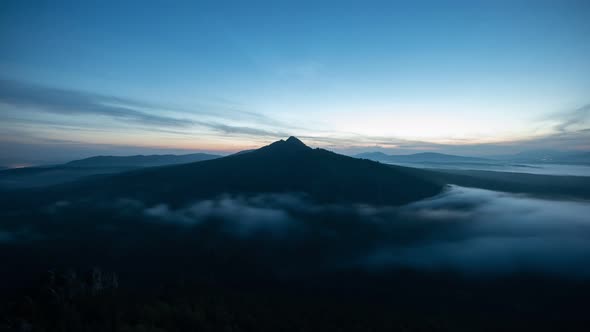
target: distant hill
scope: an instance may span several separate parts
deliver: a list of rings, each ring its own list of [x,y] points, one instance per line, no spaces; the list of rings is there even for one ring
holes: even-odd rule
[[[524,163],[570,164],[590,164],[590,151],[579,151],[581,152],[546,150],[531,150],[529,151],[525,151],[515,154],[494,156],[493,159],[505,161]]]
[[[355,157],[360,158],[373,160],[388,163],[477,163],[489,161],[488,159],[471,157],[459,156],[439,153],[429,152],[420,153],[405,155],[390,155],[379,152],[369,152],[355,155]]]
[[[223,194],[292,193],[302,193],[319,202],[334,202],[392,204],[404,204],[440,193],[444,186],[437,182],[422,178],[417,170],[404,167],[393,167],[367,160],[363,160],[342,155],[321,149],[312,149],[293,136],[285,141],[281,140],[254,151],[196,163],[153,168],[142,169],[80,182],[66,188],[70,195],[77,197],[88,195],[134,198],[153,203],[185,204],[195,200],[208,198]]]
[[[257,150],[255,149],[247,149],[249,150],[245,150],[239,151],[235,153],[234,154],[234,155],[238,155],[251,152]]]
[[[97,156],[69,162],[64,165],[68,167],[150,167],[177,164],[188,163],[219,158],[219,155],[200,153],[193,153],[195,154],[177,155],[147,155],[125,156]]]
[[[63,165],[58,166],[36,167],[30,167],[0,170],[0,189],[16,189],[41,187],[59,184],[77,180],[89,176],[100,174],[109,174],[122,172],[131,170],[137,167],[67,167]]]
[[[584,151],[577,152],[567,151],[542,150],[531,150],[515,154],[497,155],[484,158],[461,156],[430,152],[402,155],[391,155],[380,152],[368,152],[355,155],[355,157],[377,161],[385,163],[400,164],[434,164],[435,168],[437,164],[473,164],[473,165],[517,163],[526,164],[569,164],[590,165],[590,151]]]
[[[390,156],[390,155],[380,152],[364,152],[366,153],[362,153],[355,155],[354,156],[354,157],[363,159],[367,159],[377,161],[383,161],[387,160]]]
[[[431,170],[425,171],[424,176],[433,178],[445,183],[454,184],[459,186],[479,188],[498,191],[527,194],[543,197],[566,199],[581,199],[586,200],[590,199],[590,177],[586,176],[573,176],[553,175],[533,174],[476,170],[447,170]]]
[[[570,153],[564,156],[564,160],[567,162],[572,163],[577,163],[590,164],[590,152],[578,152],[576,153]]]
[[[58,184],[77,180],[88,176],[119,173],[139,168],[162,166],[176,164],[188,163],[218,158],[221,156],[201,153],[194,154],[180,155],[150,155],[146,156],[142,155],[134,156],[98,156],[69,162],[65,164],[42,167],[30,167],[0,170],[0,189],[10,189],[40,187]]]

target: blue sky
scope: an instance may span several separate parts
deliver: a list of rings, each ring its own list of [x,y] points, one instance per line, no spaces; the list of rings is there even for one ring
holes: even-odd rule
[[[590,3],[586,1],[534,1],[298,2],[96,1],[2,1],[0,9],[0,164],[52,162],[98,154],[114,154],[207,151],[229,152],[255,147],[294,134],[313,146],[320,146],[346,153],[379,150],[397,153],[432,151],[481,155],[517,152],[528,149],[590,149]]]

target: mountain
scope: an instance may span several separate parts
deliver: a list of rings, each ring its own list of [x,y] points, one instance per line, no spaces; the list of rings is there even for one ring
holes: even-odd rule
[[[389,155],[379,152],[370,152],[358,154],[354,157],[389,163],[477,163],[490,161],[488,159],[471,157],[459,156],[439,153],[429,152],[420,153],[405,155]]]
[[[242,150],[235,153],[234,154],[234,155],[238,155],[251,152],[257,150],[255,149],[248,149],[246,150]]]
[[[56,166],[38,167],[29,167],[0,170],[0,189],[16,189],[42,187],[64,183],[77,180],[89,176],[100,174],[110,174],[128,171],[136,167],[69,167],[62,165]]]
[[[177,164],[188,163],[218,158],[221,156],[202,153],[193,153],[195,154],[177,155],[147,155],[125,156],[97,156],[69,162],[64,165],[68,167],[150,167]]]
[[[575,153],[569,153],[563,157],[566,163],[575,163],[590,164],[590,152],[577,152]]]
[[[523,163],[546,164],[590,164],[590,151],[584,151],[577,152],[567,151],[542,150],[532,150],[528,151],[524,151],[516,154],[495,156],[492,158],[499,160]]]
[[[201,153],[181,155],[150,155],[146,156],[142,155],[132,156],[99,156],[78,160],[59,165],[0,170],[0,189],[11,189],[41,187],[74,181],[86,177],[95,175],[114,174],[145,167],[151,167],[195,162],[217,158],[221,156]]]
[[[387,160],[390,156],[390,155],[380,152],[364,152],[366,153],[361,153],[354,156],[354,157],[363,159],[367,159],[377,161],[383,161]]]
[[[363,160],[338,154],[322,149],[312,149],[296,138],[291,136],[288,140],[281,140],[251,152],[194,163],[154,168],[146,168],[92,180],[82,181],[66,188],[75,198],[89,195],[107,197],[122,197],[141,200],[151,204],[164,203],[179,205],[224,194],[293,193],[301,193],[318,202],[370,203],[377,204],[404,204],[440,193],[443,188],[438,182],[422,178],[417,170],[404,167],[385,165],[369,160]]]

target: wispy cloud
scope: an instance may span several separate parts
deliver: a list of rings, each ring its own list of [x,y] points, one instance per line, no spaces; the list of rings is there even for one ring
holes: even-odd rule
[[[300,62],[288,64],[284,64],[279,66],[276,66],[275,70],[278,75],[288,78],[303,79],[311,79],[317,77],[321,71],[323,67],[320,63],[313,61],[309,61],[305,62]]]
[[[246,135],[251,136],[258,136],[276,138],[283,138],[290,135],[283,131],[276,131],[263,129],[244,126],[235,126],[227,125],[219,123],[211,122],[197,122],[197,123],[214,130],[224,134]]]
[[[586,122],[590,119],[590,104],[588,104],[583,106],[572,111],[568,112],[561,113],[553,116],[554,119],[558,121],[558,122],[554,127],[555,130],[560,133],[571,132],[573,126],[588,125]]]
[[[586,240],[590,234],[590,224],[586,217],[590,210],[588,202],[543,199],[486,190],[453,186],[440,195],[400,207],[347,204],[318,204],[302,193],[269,193],[254,195],[222,195],[180,206],[172,206],[162,203],[149,204],[143,201],[115,198],[94,203],[102,209],[110,209],[123,220],[137,220],[133,230],[141,230],[145,223],[164,226],[175,230],[172,237],[190,231],[192,244],[199,245],[198,236],[205,236],[209,241],[219,239],[218,234],[224,234],[222,242],[216,242],[219,250],[236,245],[234,240],[249,241],[249,248],[261,248],[265,254],[257,258],[273,264],[273,268],[286,272],[295,269],[313,269],[314,259],[321,257],[321,271],[351,266],[375,269],[398,267],[426,270],[456,271],[469,276],[500,276],[515,273],[533,273],[555,277],[578,278],[590,278],[590,243]],[[92,203],[77,201],[69,202],[58,201],[51,205],[52,213],[66,216],[80,204],[92,209]],[[47,228],[42,235],[47,238],[63,233]],[[113,240],[129,242],[128,233],[122,238]],[[118,222],[113,228],[125,227],[126,223]],[[318,251],[309,248],[323,248]],[[110,232],[109,236],[120,232]]]
[[[16,81],[0,79],[0,103],[18,108],[26,108],[38,112],[75,116],[98,115],[133,123],[141,129],[171,132],[178,134],[195,135],[186,129],[201,127],[222,134],[270,137],[274,138],[287,136],[286,130],[271,130],[254,127],[224,124],[220,122],[225,119],[242,120],[284,129],[287,125],[259,113],[238,109],[234,107],[225,107],[201,105],[195,108],[187,109],[180,107],[161,105],[125,98],[80,91],[51,87]],[[9,116],[3,116],[6,120],[22,123],[48,125],[48,121],[40,119],[16,119]],[[163,115],[168,110],[172,110],[178,113],[185,113],[188,117],[182,118]],[[194,115],[201,115],[207,118],[214,117],[220,120],[193,120]],[[79,129],[88,129],[94,125],[86,124]],[[67,124],[54,122],[50,125],[58,125],[63,126]]]
[[[142,124],[170,127],[187,127],[193,124],[191,120],[152,114],[138,109],[152,108],[149,104],[129,99],[92,93],[43,86],[22,82],[6,80],[0,80],[0,103],[25,108],[32,108],[39,111],[68,115],[97,115],[106,116],[121,120],[131,121]]]

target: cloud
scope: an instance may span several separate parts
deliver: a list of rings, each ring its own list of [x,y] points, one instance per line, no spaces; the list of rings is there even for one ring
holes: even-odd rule
[[[590,104],[581,107],[572,111],[559,114],[553,117],[556,120],[558,120],[558,124],[555,125],[554,128],[557,132],[562,133],[571,132],[573,126],[578,126],[583,124],[588,125],[586,122],[590,117]]]
[[[470,274],[493,275],[526,271],[573,277],[590,277],[590,244],[587,240],[590,235],[590,224],[586,217],[590,212],[589,202],[546,200],[484,190],[455,187],[443,196],[404,207],[405,212],[411,219],[446,224],[445,231],[427,236],[415,242],[402,245],[390,244],[375,251],[365,263],[375,266],[386,266],[398,264],[427,269],[453,269]]]
[[[99,115],[111,117],[117,119],[131,121],[142,124],[169,127],[189,127],[193,123],[189,120],[157,115],[146,112],[138,109],[152,108],[155,106],[129,99],[84,92],[48,87],[16,81],[0,80],[0,102],[17,107],[29,108],[50,113],[70,115]]]
[[[172,110],[189,115],[204,115],[209,118],[228,119],[251,122],[277,128],[293,128],[289,125],[275,120],[261,114],[232,107],[213,105],[203,105],[190,109],[168,105],[158,105],[146,102],[113,96],[44,86],[17,81],[0,79],[0,103],[20,108],[29,108],[39,112],[67,115],[98,115],[126,121],[130,121],[136,124],[148,126],[147,130],[156,130],[169,133],[194,135],[194,133],[185,131],[172,131],[166,128],[185,130],[192,127],[199,126],[224,134],[270,137],[276,138],[287,136],[286,131],[270,130],[248,126],[230,125],[213,120],[198,120],[159,115],[168,110]],[[23,123],[27,125],[38,124],[45,126],[63,126],[67,124],[35,119],[5,118],[9,121]],[[81,128],[86,130],[94,127],[90,125]]]
[[[257,136],[262,137],[283,138],[289,135],[285,132],[275,131],[258,128],[249,127],[243,126],[234,126],[213,122],[197,122],[201,125],[209,128],[224,134],[233,134],[238,135]]]
[[[280,253],[286,243],[294,244],[302,252],[307,252],[310,246],[321,246],[325,268],[358,267],[373,269],[408,267],[421,270],[452,270],[474,276],[480,275],[493,276],[527,272],[579,278],[590,278],[590,222],[585,218],[590,212],[590,202],[537,199],[525,196],[470,188],[452,187],[446,192],[436,197],[400,207],[361,205],[315,204],[302,194],[225,195],[214,199],[199,201],[177,209],[163,204],[147,206],[137,202],[125,205],[150,220],[169,225],[176,225],[198,230],[216,228],[224,233],[241,237],[264,233],[277,235],[273,250]],[[231,241],[219,246],[230,245]]]
[[[487,144],[475,146],[480,149],[501,148],[519,152],[527,150],[547,149],[568,150],[590,150],[590,115],[590,104],[572,110],[553,114],[547,117],[542,118],[539,125],[547,129],[549,133],[537,136],[504,142],[499,144]],[[506,151],[499,153],[506,154]]]
[[[324,66],[318,62],[314,61],[307,61],[305,62],[301,62],[285,64],[277,65],[275,66],[274,71],[280,76],[292,79],[307,79],[307,80],[315,78],[320,74]]]
[[[453,138],[454,143],[443,143],[415,140],[411,140],[390,136],[371,136],[340,132],[327,132],[322,135],[299,135],[300,138],[306,139],[347,154],[355,154],[370,151],[379,151],[397,154],[421,152],[426,151],[436,151],[453,154],[478,155],[504,155],[528,150],[545,149],[570,150],[574,149],[583,150],[590,149],[589,143],[590,139],[590,104],[567,112],[562,112],[543,119],[543,123],[548,120],[552,121],[553,133],[530,137],[523,137],[511,139],[505,139],[489,137],[490,142],[484,143],[477,143],[469,139],[458,140]]]
[[[275,234],[284,231],[287,226],[291,225],[292,219],[287,208],[300,208],[305,205],[298,196],[282,194],[266,194],[264,195],[247,196],[237,195],[225,195],[216,199],[200,201],[179,209],[171,209],[167,204],[158,204],[143,209],[143,213],[148,217],[162,221],[175,223],[186,226],[194,226],[210,220],[215,220],[227,223],[226,227],[230,232],[245,235],[258,231],[270,231]]]
[[[92,242],[93,246],[140,252],[146,248],[160,248],[168,255],[197,254],[210,247],[219,253],[231,253],[242,261],[271,266],[272,270],[290,273],[351,269],[383,270],[406,268],[422,271],[453,271],[469,276],[497,277],[521,272],[570,278],[590,279],[590,223],[586,216],[590,214],[590,202],[540,199],[524,196],[471,188],[452,187],[443,194],[401,207],[315,203],[304,194],[292,193],[273,193],[250,195],[223,195],[181,206],[175,206],[158,203],[148,205],[141,201],[115,198],[104,201],[57,201],[45,207],[40,214],[34,211],[3,211],[5,217],[19,215],[18,223],[12,218],[3,218],[13,223],[0,224],[0,240],[3,244],[59,240],[60,245]],[[21,228],[28,232],[14,233]],[[243,254],[239,248],[249,248]]]

